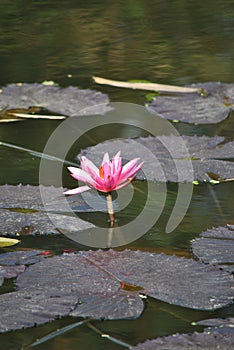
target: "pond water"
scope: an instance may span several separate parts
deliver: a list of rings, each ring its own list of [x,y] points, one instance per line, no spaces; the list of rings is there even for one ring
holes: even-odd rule
[[[114,2],[101,0],[81,1],[12,1],[2,0],[0,4],[0,46],[1,86],[11,83],[24,82],[30,83],[52,80],[64,87],[70,85],[98,90],[109,95],[110,100],[114,102],[130,102],[143,105],[146,101],[145,92],[95,85],[91,78],[94,75],[117,80],[143,79],[158,83],[180,85],[213,81],[234,83],[234,4],[230,1],[157,1],[129,0]],[[190,241],[208,228],[233,222],[234,193],[234,182],[216,185],[202,184],[195,186],[190,206],[181,224],[170,234],[165,234],[165,227],[176,199],[178,189],[176,184],[167,184],[167,202],[159,221],[140,239],[129,244],[125,248],[138,249],[190,257]],[[94,324],[105,333],[109,333],[119,339],[131,344],[160,336],[203,329],[191,326],[191,322],[205,318],[233,316],[233,306],[213,312],[195,311],[149,299],[141,319],[125,321],[95,321]],[[61,122],[45,120],[29,120],[21,123],[0,123],[0,140],[42,152],[48,138]],[[37,185],[40,159],[27,153],[1,147],[0,156],[1,171],[0,184],[28,184]],[[37,347],[39,349],[71,350],[76,349],[119,349],[124,348],[102,338],[87,327],[83,326]],[[28,344],[54,330],[73,322],[72,318],[65,318],[43,326],[0,336],[2,349],[20,349],[22,345]],[[234,121],[233,116],[225,121],[216,125],[192,125],[180,123],[174,125],[181,134],[192,135],[224,136],[233,139]],[[57,253],[67,248],[88,249],[62,235],[54,237],[23,237],[19,247],[49,249]],[[124,136],[134,137],[135,130],[127,128],[113,131],[111,127],[104,132],[112,138]],[[68,160],[75,161],[75,154],[81,149],[90,145],[90,138],[85,138],[70,155]],[[99,129],[92,136],[96,143],[108,138]],[[74,185],[68,174],[63,177],[66,186]],[[129,217],[134,216],[134,209],[127,209],[123,216]],[[96,215],[88,213],[85,219],[95,222]],[[144,182],[136,184],[143,192],[145,188]]]

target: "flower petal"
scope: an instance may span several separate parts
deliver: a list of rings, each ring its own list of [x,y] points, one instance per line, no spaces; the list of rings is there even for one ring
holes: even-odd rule
[[[83,192],[92,189],[88,186],[82,186],[80,187],[79,187],[69,190],[63,192],[63,194],[68,195],[70,195],[79,194]]]
[[[120,176],[120,180],[121,182],[131,177],[136,174],[137,171],[142,167],[143,163],[143,162],[138,166],[136,168],[137,161],[138,163],[139,158],[136,158],[132,160],[128,162],[128,163],[123,166],[122,171]]]
[[[105,163],[110,163],[109,154],[107,153],[105,153],[103,157],[102,165]]]
[[[118,151],[114,157],[112,158],[119,158],[121,153],[121,151]]]
[[[68,167],[68,169],[71,173],[71,176],[77,180],[93,185],[94,185],[94,181],[90,175],[89,173],[88,173],[82,169],[74,167]]]
[[[139,158],[136,158],[130,161],[122,167],[122,160],[120,151],[113,156],[111,162],[108,153],[104,154],[102,162],[100,169],[97,168],[95,164],[84,156],[81,159],[81,168],[71,167],[67,167],[71,174],[76,180],[83,181],[87,186],[82,186],[74,189],[68,190],[63,193],[68,194],[78,194],[85,191],[89,190],[90,188],[94,188],[102,192],[109,192],[126,186],[134,180],[136,173],[140,170],[143,165],[143,162],[137,165]]]
[[[118,174],[118,176],[120,171],[122,168],[122,158],[120,156],[120,150],[112,159],[111,168],[111,172],[112,176],[115,176],[117,172]]]
[[[132,173],[130,177],[134,177],[136,174],[142,167],[144,163],[145,162],[141,162],[138,166],[134,167],[136,168],[132,170]]]
[[[127,180],[121,184],[116,187],[116,190],[120,189],[128,185],[133,181],[135,177],[131,178]]]
[[[88,172],[91,176],[92,178],[94,175],[98,175],[99,171],[95,164],[90,160],[88,159],[84,156],[82,156],[81,161],[81,167],[84,171]]]
[[[111,167],[108,163],[104,163],[103,165],[103,169],[104,181],[108,181],[109,177],[111,174]]]

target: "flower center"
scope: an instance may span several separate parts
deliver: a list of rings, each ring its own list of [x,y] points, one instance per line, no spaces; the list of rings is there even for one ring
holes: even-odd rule
[[[99,169],[99,175],[103,180],[104,178],[104,168],[102,165]]]

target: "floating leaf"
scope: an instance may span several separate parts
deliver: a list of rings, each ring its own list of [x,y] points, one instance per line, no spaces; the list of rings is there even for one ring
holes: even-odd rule
[[[10,266],[1,266],[0,264],[0,287],[3,284],[4,280],[4,278],[11,278],[15,277],[19,274],[25,271],[25,267],[24,265]]]
[[[222,349],[223,350],[231,350],[234,346],[234,336],[226,334],[221,334],[217,332],[207,332],[201,333],[195,332],[191,334],[175,334],[171,336],[164,337],[160,337],[156,339],[146,341],[137,345],[131,348],[133,350],[193,350],[197,349],[210,350]]]
[[[42,255],[43,251],[37,250],[28,250],[24,251],[17,251],[5,253],[0,254],[0,286],[1,286],[4,280],[4,278],[11,278],[15,277],[21,273],[25,271],[25,265],[33,264],[40,261],[48,256],[49,255]]]
[[[196,325],[200,325],[212,327],[229,327],[231,328],[233,332],[233,337],[234,335],[234,319],[233,317],[229,317],[229,318],[222,319],[218,318],[211,319],[207,319],[200,321],[196,322]]]
[[[66,88],[61,88],[53,85],[37,84],[29,84],[24,83],[20,84],[11,84],[6,87],[3,87],[0,94],[0,109],[5,110],[2,114],[3,119],[7,119],[3,116],[7,113],[7,109],[27,109],[31,106],[35,106],[33,108],[43,107],[52,112],[65,116],[73,116],[91,114],[103,114],[110,108],[107,107],[108,97],[100,92],[79,89],[71,86]],[[11,110],[10,114],[14,115]]]
[[[21,265],[27,265],[34,264],[48,257],[48,254],[45,255],[43,250],[33,250],[29,249],[31,250],[17,251],[9,252],[0,254],[0,265],[8,266]]]
[[[62,290],[58,293],[49,292],[49,288],[42,293],[41,291],[32,290],[31,286],[28,286],[29,290],[19,291],[0,295],[0,307],[2,319],[0,322],[0,332],[7,332],[13,330],[26,328],[45,323],[56,319],[62,315],[68,315],[77,302],[79,301],[76,295]]]
[[[219,266],[228,271],[234,272],[234,231],[230,227],[226,226],[227,227],[219,227],[210,229],[200,234],[200,238],[193,239],[192,246],[193,254],[198,258],[204,262]]]
[[[16,244],[20,242],[19,240],[10,238],[2,237],[0,237],[0,247],[11,246]]]
[[[155,93],[149,93],[145,95],[146,100],[150,102],[151,101],[155,100],[155,98],[159,95]]]
[[[0,231],[1,235],[15,235],[52,234],[56,234],[60,233],[59,229],[65,228],[70,231],[81,231],[85,229],[94,228],[94,225],[82,220],[77,216],[69,216],[70,211],[82,212],[87,211],[93,211],[82,198],[82,196],[64,197],[62,188],[58,188],[51,186],[46,187],[41,185],[40,186],[22,185],[15,186],[9,185],[0,186]],[[44,193],[44,201],[42,201],[41,193]]]
[[[58,234],[59,234],[61,230],[65,229],[71,232],[78,232],[87,229],[94,228],[95,226],[86,221],[82,220],[78,216],[72,217],[68,215],[56,214],[49,213],[51,214],[48,217],[47,213],[39,212],[33,213],[29,211],[25,213],[23,212],[17,212],[8,210],[0,209],[0,231],[2,235],[15,235],[19,236],[30,235]]]
[[[4,332],[8,330],[18,329],[44,323],[61,316],[69,315],[79,317],[88,317],[98,319],[109,319],[134,318],[139,317],[143,310],[144,306],[141,296],[143,294],[174,304],[195,309],[213,310],[228,304],[233,300],[233,280],[231,275],[212,266],[207,266],[189,259],[143,252],[126,250],[121,252],[111,250],[107,251],[96,251],[80,252],[76,254],[65,254],[44,260],[34,265],[28,267],[26,271],[16,279],[17,291],[0,296],[0,331]],[[136,288],[120,288],[123,283],[127,285],[136,286]]]
[[[146,171],[148,181],[149,180],[177,182],[210,181],[209,172],[217,173],[222,179],[234,177],[234,162],[219,159],[234,159],[234,142],[230,142],[224,143],[225,139],[223,137],[191,136],[162,136],[131,139],[124,140],[118,139],[104,142],[84,150],[78,156],[85,155],[98,165],[107,149],[111,149],[111,157],[120,150],[126,159],[131,159],[135,157],[139,157],[144,160],[143,171]],[[144,179],[144,175],[140,171],[137,175],[137,179]]]
[[[65,116],[59,115],[55,115],[46,109],[42,107],[39,107],[31,106],[28,108],[15,108],[9,109],[8,106],[0,110],[0,122],[9,121],[21,121],[26,118],[29,119],[56,119],[54,120],[61,119],[65,119]],[[14,117],[18,117],[18,119],[14,119]]]
[[[190,88],[204,89],[208,91],[208,94],[204,96],[200,96],[197,94],[186,94],[178,96],[159,96],[148,105],[148,110],[158,114],[166,119],[172,120],[176,119],[183,122],[198,124],[218,123],[227,118],[233,108],[234,104],[233,94],[234,84],[207,83],[209,84],[193,84]]]
[[[93,210],[87,204],[81,196],[72,196],[66,197],[65,203],[63,193],[64,189],[52,186],[47,186],[39,185],[41,186],[22,185],[20,184],[15,186],[11,185],[6,185],[0,186],[0,208],[5,209],[32,209],[36,211],[43,211],[45,210],[53,212],[66,212],[69,206],[73,211],[80,212]],[[46,203],[43,202],[41,194],[46,194],[47,194],[46,199],[47,199]],[[67,202],[68,206],[65,205]]]

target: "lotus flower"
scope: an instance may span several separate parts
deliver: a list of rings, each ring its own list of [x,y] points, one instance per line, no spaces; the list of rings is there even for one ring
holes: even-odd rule
[[[112,159],[111,161],[108,153],[105,153],[103,159],[102,163],[99,169],[95,166],[93,162],[88,159],[84,156],[81,159],[81,168],[72,167],[68,167],[68,169],[71,173],[71,176],[77,180],[84,182],[87,185],[65,191],[64,194],[72,195],[73,194],[78,194],[91,189],[94,188],[101,192],[108,193],[126,186],[133,181],[135,177],[137,172],[142,168],[143,162],[137,165],[139,158],[133,159],[123,166],[122,163],[122,159],[119,151]]]

